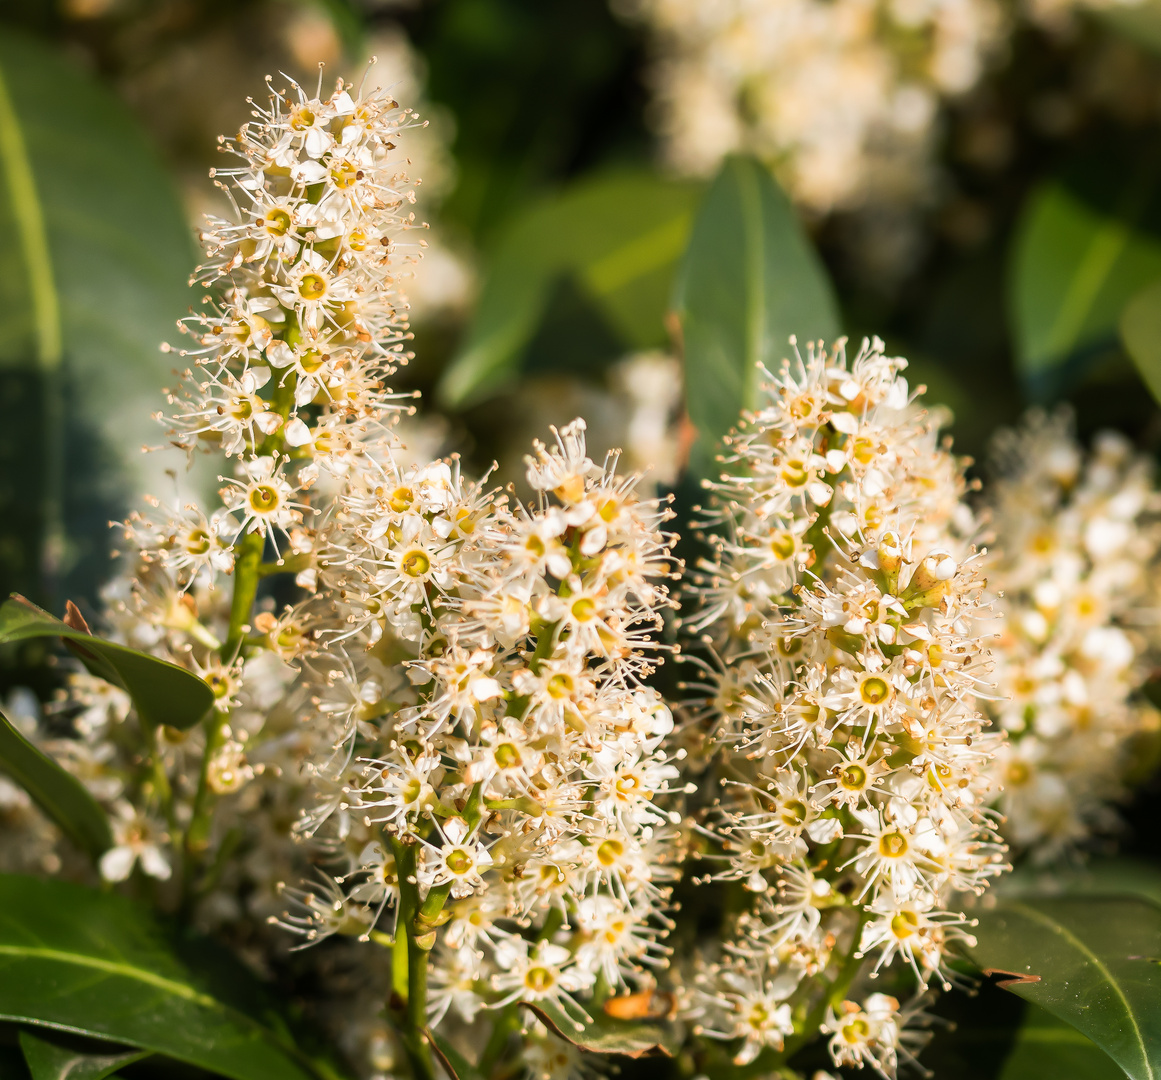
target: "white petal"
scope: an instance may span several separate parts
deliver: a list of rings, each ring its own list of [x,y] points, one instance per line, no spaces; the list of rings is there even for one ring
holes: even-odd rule
[[[136,857],[132,849],[127,846],[119,846],[106,851],[102,856],[99,864],[101,875],[106,881],[122,881],[128,877],[134,864]]]
[[[293,447],[299,447],[309,444],[312,440],[310,430],[300,418],[296,417],[287,422],[284,434],[287,444]]]

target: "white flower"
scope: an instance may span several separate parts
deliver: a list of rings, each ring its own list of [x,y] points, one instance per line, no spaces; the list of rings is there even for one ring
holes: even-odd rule
[[[160,880],[168,880],[172,874],[172,869],[163,849],[168,839],[163,830],[125,801],[120,801],[114,805],[111,822],[115,844],[100,857],[99,866],[102,879],[113,882],[126,880],[138,862],[144,874]]]

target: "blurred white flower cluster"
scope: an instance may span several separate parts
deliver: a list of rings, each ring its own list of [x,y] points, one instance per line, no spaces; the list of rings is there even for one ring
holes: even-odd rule
[[[1003,595],[996,605],[1004,617],[1003,635],[996,645],[996,695],[988,710],[1008,738],[996,762],[1003,785],[1004,834],[1014,848],[1045,863],[1116,829],[1117,817],[1111,806],[1128,796],[1127,777],[1140,771],[1137,756],[1159,733],[1161,717],[1140,693],[1140,685],[1155,669],[1158,653],[1158,597],[1153,579],[1161,549],[1161,498],[1155,489],[1152,462],[1134,452],[1122,435],[1100,434],[1088,456],[1077,443],[1068,412],[1032,414],[1021,428],[996,439],[996,479],[990,491],[996,552],[988,567],[989,585]]]
[[[1000,745],[975,704],[988,670],[973,515],[963,501],[962,466],[938,440],[938,419],[921,410],[901,373],[906,361],[886,357],[879,341],[865,344],[849,366],[841,341],[833,352],[814,346],[771,376],[764,402],[729,442],[722,479],[711,484],[715,556],[703,564],[698,623],[715,658],[704,665],[704,705],[698,720],[709,728],[708,765],[723,791],[703,826],[713,879],[741,881],[758,901],[727,930],[720,957],[696,972],[691,1012],[706,1035],[742,1041],[734,1059],[740,1065],[783,1051],[785,1039],[827,1033],[835,1064],[872,1067],[891,1076],[909,1044],[906,1025],[918,1010],[883,994],[868,994],[867,980],[896,959],[911,968],[920,992],[932,981],[944,983],[949,946],[968,937],[954,895],[981,891],[1004,866],[988,803],[993,799],[991,762]]]
[[[930,194],[940,105],[974,88],[992,59],[1002,52],[1015,24],[1010,8],[994,0],[714,0],[614,0],[614,9],[649,26],[654,54],[651,77],[655,115],[667,163],[683,174],[708,175],[730,151],[751,151],[771,164],[797,203],[816,211],[912,199]],[[1074,9],[1130,4],[1139,0],[1036,0],[1026,13],[1037,21],[1056,26]]]

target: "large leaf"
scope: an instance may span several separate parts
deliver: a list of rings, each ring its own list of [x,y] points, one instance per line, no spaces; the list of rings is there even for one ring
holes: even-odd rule
[[[213,693],[206,683],[188,670],[154,656],[99,638],[70,626],[21,597],[13,597],[0,606],[0,644],[49,637],[61,637],[91,673],[125,690],[131,697],[141,722],[153,725],[163,724],[182,729],[189,728],[205,716],[213,704]]]
[[[36,1036],[29,1031],[21,1031],[19,1041],[27,1065],[33,1080],[104,1080],[119,1068],[148,1056],[148,1051],[133,1050],[109,1053],[87,1052]]]
[[[0,713],[0,768],[22,786],[41,809],[81,848],[96,858],[112,846],[113,840],[104,811],[80,781],[30,743],[8,719]]]
[[[251,976],[207,941],[168,933],[149,911],[117,895],[98,892],[57,880],[43,880],[15,875],[0,875],[0,1018],[106,1039],[181,1060],[237,1080],[307,1080],[316,1074],[264,1002],[264,995]]]
[[[804,344],[815,338],[833,339],[840,333],[837,306],[825,271],[803,232],[792,207],[765,167],[752,158],[733,156],[727,159],[701,205],[675,288],[673,305],[682,325],[687,411],[700,436],[695,461],[702,472],[708,466],[718,440],[737,423],[741,410],[755,406],[761,381],[760,364],[773,370],[788,352],[791,334]]]
[[[438,393],[448,404],[459,405],[485,396],[518,376],[523,352],[538,328],[555,285],[566,276],[589,298],[626,348],[649,348],[665,341],[664,316],[675,269],[687,240],[699,189],[692,185],[664,180],[650,173],[621,172],[582,182],[532,208],[511,227],[493,252],[467,341],[445,374]]]
[[[547,1001],[521,1002],[557,1035],[584,1050],[607,1054],[618,1054],[634,1058],[657,1054],[673,1056],[679,1047],[679,1042],[674,1031],[662,1023],[620,1021],[600,1013],[585,1024],[570,1017],[559,1006]]]
[[[0,370],[28,373],[40,387],[0,421],[23,432],[21,468],[40,472],[44,525],[50,534],[67,525],[65,564],[101,548],[112,503],[120,489],[141,484],[146,469],[160,481],[161,464],[139,453],[143,442],[158,442],[159,429],[152,419],[173,366],[158,346],[176,335],[174,322],[192,302],[186,282],[194,261],[190,233],[174,184],[128,110],[71,58],[32,38],[6,27],[0,39],[0,233]]]
[[[1119,326],[1122,342],[1156,400],[1161,401],[1161,280],[1153,282],[1132,297],[1122,311]]]
[[[1017,364],[1033,390],[1042,395],[1054,391],[1091,360],[1116,346],[1118,320],[1127,301],[1145,285],[1161,276],[1161,158],[1156,153],[1123,160],[1113,148],[1080,159],[1060,178],[1046,183],[1031,195],[1018,223],[1009,282],[1009,302]]]
[[[1074,1027],[1041,1008],[1029,1005],[1012,1049],[1006,1058],[998,1080],[1124,1080],[1125,1074],[1106,1053]],[[965,1035],[969,1040],[972,1034],[969,1030]]]
[[[969,953],[981,969],[1006,973],[1008,989],[1068,1023],[1104,1050],[1134,1080],[1157,1080],[1161,1068],[1161,908],[1144,900],[1124,898],[1030,898],[1000,902],[994,910],[981,912],[975,934],[978,944]]]
[[[1153,862],[1121,856],[1112,858],[1094,859],[1080,866],[1060,866],[1041,869],[1026,864],[999,878],[993,892],[1004,899],[1019,899],[1029,896],[1098,896],[1131,897],[1147,900],[1161,907],[1161,869]]]

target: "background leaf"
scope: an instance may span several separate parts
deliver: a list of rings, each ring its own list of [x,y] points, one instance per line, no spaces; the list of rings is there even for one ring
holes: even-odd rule
[[[50,637],[61,637],[91,673],[125,690],[131,697],[142,722],[156,726],[164,724],[181,729],[189,728],[202,719],[213,705],[213,694],[208,685],[190,671],[156,657],[72,628],[23,598],[11,598],[0,607],[0,644]]]
[[[1161,279],[1145,287],[1133,297],[1124,308],[1120,318],[1119,328],[1122,342],[1155,399],[1161,401]]]
[[[602,1014],[596,1015],[589,1024],[581,1025],[569,1017],[562,1009],[550,1002],[542,1001],[534,1003],[521,1002],[558,1036],[583,1049],[603,1054],[619,1054],[633,1058],[657,1054],[673,1057],[679,1046],[674,1032],[659,1023],[642,1023],[616,1020]]]
[[[161,405],[160,389],[170,381],[171,362],[158,350],[161,342],[176,337],[174,322],[192,302],[186,281],[193,264],[190,232],[170,177],[125,107],[70,59],[33,38],[6,28],[0,40],[0,228],[9,241],[0,246],[0,371],[27,377],[2,426],[14,426],[22,442],[21,466],[41,473],[33,513],[10,494],[15,522],[51,535],[65,526],[65,548],[49,555],[89,587],[104,568],[108,519],[126,489],[142,484],[146,468],[161,469],[138,452],[143,442],[159,442],[160,429],[149,417]],[[8,589],[39,585],[36,565],[16,567],[7,559]],[[7,546],[28,547],[28,537],[9,535]]]
[[[536,205],[513,224],[495,248],[467,340],[443,376],[438,394],[449,404],[458,405],[480,399],[518,376],[524,351],[541,323],[555,287],[564,277],[579,288],[626,350],[656,347],[665,341],[664,316],[675,269],[687,240],[699,189],[695,185],[666,181],[648,172],[618,172],[583,182]]]
[[[252,977],[207,940],[167,933],[150,912],[117,895],[101,893],[57,880],[42,880],[15,875],[0,875],[0,1018],[60,1029],[130,1045],[193,1064],[236,1080],[309,1080],[314,1074],[265,1003],[265,995]]]
[[[80,781],[28,741],[4,715],[0,714],[0,769],[9,774],[29,795],[38,806],[83,850],[97,858],[113,845],[113,839],[104,811]]]
[[[98,1053],[81,1051],[35,1035],[28,1031],[21,1031],[19,1037],[20,1046],[33,1080],[104,1080],[119,1068],[148,1056],[148,1051],[133,1050],[128,1052]]]
[[[1134,1080],[1153,1080],[1161,1074],[1161,967],[1153,958],[1161,957],[1161,907],[1139,899],[1099,898],[1029,898],[1003,901],[993,910],[980,912],[970,956],[981,969],[995,969],[1023,977],[1038,977],[1038,981],[1012,983],[1008,989],[1075,1027],[1105,1051]]]
[[[1101,354],[1117,348],[1117,324],[1125,304],[1143,286],[1161,276],[1161,153],[1135,154],[1127,158],[1115,147],[1104,147],[1077,160],[1060,178],[1044,184],[1031,195],[1023,210],[1014,241],[1009,286],[1009,303],[1017,365],[1033,392],[1041,396],[1056,391]]]
[[[1029,1004],[1012,1049],[1005,1060],[997,1080],[1124,1080],[1125,1074],[1104,1051],[1074,1027],[1044,1009]]]
[[[699,209],[689,246],[679,273],[672,303],[682,327],[687,411],[700,436],[694,467],[705,473],[717,443],[737,422],[742,409],[754,406],[761,377],[757,367],[760,363],[772,368],[789,352],[789,337],[794,334],[801,343],[820,337],[829,341],[838,336],[840,322],[836,301],[822,265],[803,232],[790,204],[764,166],[751,158],[734,155],[726,160]]]

